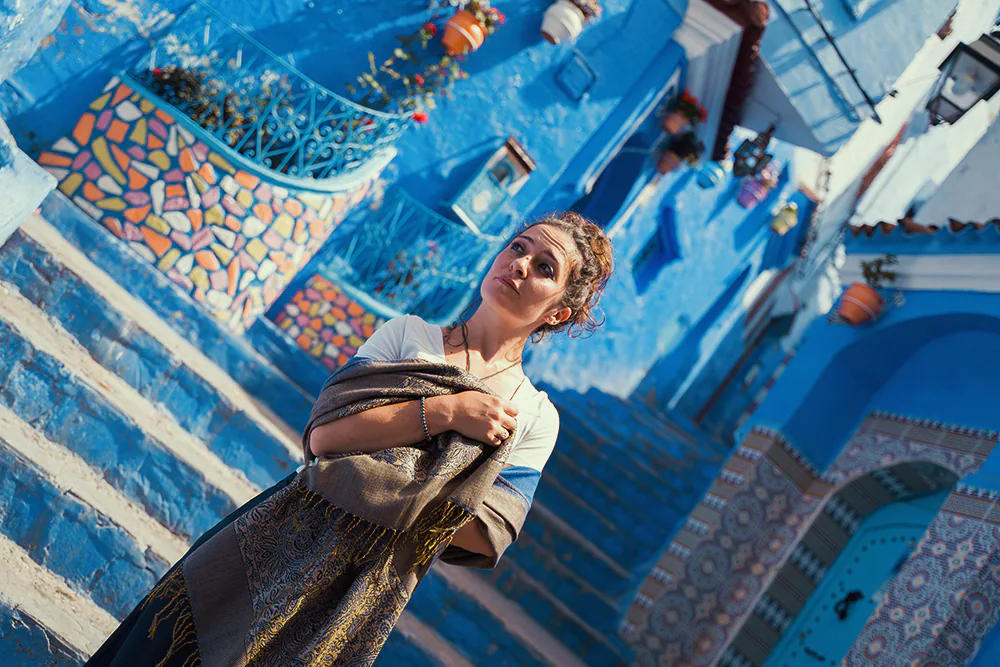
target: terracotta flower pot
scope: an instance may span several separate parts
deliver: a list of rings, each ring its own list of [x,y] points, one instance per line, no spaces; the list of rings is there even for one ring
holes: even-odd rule
[[[667,150],[658,158],[657,165],[657,171],[661,174],[665,174],[669,173],[678,167],[682,160],[681,156],[673,151]]]
[[[748,209],[752,208],[765,199],[768,191],[766,187],[756,180],[749,179],[745,181],[737,197],[737,203],[742,207]]]
[[[662,126],[663,131],[669,135],[675,135],[687,128],[690,123],[688,117],[678,112],[674,111],[665,117]]]
[[[840,317],[852,325],[856,326],[877,318],[882,310],[884,301],[877,291],[865,283],[855,282],[846,290],[841,299],[839,309]]]
[[[542,35],[550,44],[557,44],[568,41],[573,41],[582,31],[585,26],[586,18],[580,9],[573,3],[568,0],[559,0],[548,8],[544,14],[541,30]]]
[[[454,56],[477,50],[484,42],[486,34],[482,26],[472,13],[463,9],[458,11],[448,20],[442,38],[442,44],[448,54]]]

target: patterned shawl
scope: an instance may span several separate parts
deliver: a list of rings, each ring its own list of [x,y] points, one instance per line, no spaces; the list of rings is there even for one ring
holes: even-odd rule
[[[447,431],[430,441],[368,454],[353,452],[314,461],[307,444],[314,427],[375,407],[432,396],[474,390],[492,393],[481,381],[453,366],[422,361],[384,362],[356,359],[328,379],[302,437],[307,467],[254,501],[182,560],[181,566],[166,576],[143,603],[159,600],[150,638],[162,616],[174,616],[171,654],[193,644],[205,665],[335,665],[368,666],[373,663],[419,580],[438,556],[451,563],[490,568],[516,538],[528,510],[527,498],[498,476],[511,449],[513,438],[495,448]],[[497,555],[496,559],[447,546],[457,529],[474,518],[480,521]]]

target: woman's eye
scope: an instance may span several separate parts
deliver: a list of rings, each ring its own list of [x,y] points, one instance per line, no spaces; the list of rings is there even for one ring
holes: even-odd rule
[[[546,264],[541,264],[542,274],[546,277],[552,278],[554,274],[554,271],[550,265]]]
[[[511,245],[511,249],[517,252],[521,252],[523,250],[523,246],[518,242],[513,242]]]

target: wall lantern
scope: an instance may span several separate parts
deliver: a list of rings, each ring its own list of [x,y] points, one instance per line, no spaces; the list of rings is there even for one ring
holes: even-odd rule
[[[772,159],[773,155],[766,152],[774,132],[776,128],[772,124],[767,131],[759,135],[752,140],[748,139],[743,142],[734,154],[733,175],[739,178],[747,176],[755,177],[759,175]]]
[[[932,125],[955,123],[980,100],[990,100],[1000,89],[1000,30],[995,29],[992,33],[981,37],[970,46],[961,42],[940,66],[941,74],[932,92],[927,108],[930,113]]]
[[[478,233],[486,232],[492,218],[505,201],[517,193],[525,184],[536,166],[523,147],[516,139],[510,136],[500,149],[496,151],[456,198],[452,205],[452,210],[464,223]]]
[[[799,221],[798,206],[794,201],[785,205],[775,217],[771,224],[772,231],[779,236],[783,236],[796,227]]]

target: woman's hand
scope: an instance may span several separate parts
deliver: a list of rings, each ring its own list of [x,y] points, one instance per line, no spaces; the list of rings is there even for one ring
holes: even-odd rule
[[[471,390],[448,396],[436,397],[447,400],[449,413],[448,428],[456,431],[464,436],[491,445],[498,446],[516,429],[518,409],[509,401],[477,391]]]

